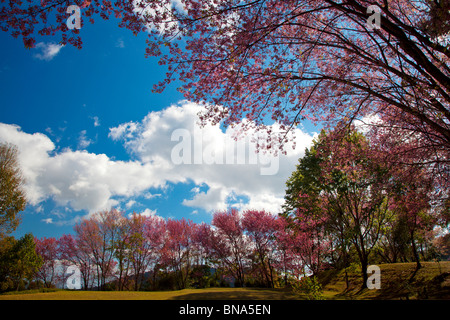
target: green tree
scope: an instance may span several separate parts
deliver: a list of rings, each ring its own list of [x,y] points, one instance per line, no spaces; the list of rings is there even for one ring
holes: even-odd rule
[[[18,289],[21,284],[25,281],[31,281],[35,274],[39,269],[42,265],[43,261],[42,257],[37,254],[33,235],[31,233],[27,233],[27,234],[18,240],[13,248],[13,253],[12,258],[14,265],[11,275],[14,279]]]
[[[11,288],[13,288],[13,281],[10,276],[10,273],[13,267],[13,262],[11,258],[14,246],[16,242],[15,238],[11,236],[7,236],[0,239],[0,292],[6,291]]]
[[[10,144],[4,143],[0,143],[0,239],[4,237],[15,230],[20,222],[19,212],[25,210],[26,201],[25,194],[22,187],[24,182],[18,163],[17,156],[18,151],[16,147]]]
[[[379,238],[381,229],[387,217],[388,201],[386,183],[389,179],[389,173],[386,167],[379,160],[375,149],[366,138],[354,128],[342,128],[327,133],[322,132],[318,139],[300,162],[296,170],[288,181],[287,197],[288,207],[296,209],[289,214],[293,219],[294,225],[301,226],[312,218],[318,222],[325,223],[325,231],[332,236],[335,250],[339,252],[338,259],[344,261],[344,266],[348,264],[348,253],[351,247],[356,251],[361,268],[364,288],[367,280],[367,268],[371,252]]]
[[[317,147],[319,146],[320,140],[314,140],[312,147],[305,149],[305,155],[299,159],[299,163],[289,179],[286,181],[286,188],[285,201],[282,206],[283,212],[286,215],[295,211],[300,205],[299,193],[305,193],[311,196],[314,194],[316,196],[319,194],[321,187],[319,180],[321,173],[320,164],[321,160],[317,155]],[[321,137],[324,133],[322,131]]]
[[[15,288],[17,290],[31,281],[36,273],[42,265],[43,261],[42,257],[36,253],[33,234],[29,233],[17,240],[12,237],[6,237],[1,241],[0,250],[0,278],[1,290],[4,291]]]

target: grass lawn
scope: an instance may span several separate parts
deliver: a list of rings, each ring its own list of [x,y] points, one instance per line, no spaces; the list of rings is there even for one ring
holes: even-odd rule
[[[352,299],[356,300],[375,299],[450,299],[450,261],[437,263],[433,262],[422,262],[423,268],[418,271],[411,283],[409,280],[415,269],[415,263],[381,264],[381,290],[360,290],[362,281],[360,273],[355,269],[348,274],[349,285],[347,289],[344,271],[327,270],[318,277],[323,287],[323,295],[325,299]],[[276,289],[242,288],[208,288],[206,289],[188,289],[172,291],[162,291],[142,292],[126,291],[122,292],[114,291],[78,291],[58,290],[50,292],[29,292],[11,293],[0,295],[0,300],[281,300],[306,299],[306,295],[295,295],[291,290],[282,288]]]
[[[0,295],[0,300],[94,300],[246,300],[277,300],[298,299],[298,297],[288,290],[282,289],[237,288],[209,288],[205,289],[187,289],[171,291],[152,291],[148,292],[138,291],[80,291],[58,290],[53,292],[37,293],[11,294]]]

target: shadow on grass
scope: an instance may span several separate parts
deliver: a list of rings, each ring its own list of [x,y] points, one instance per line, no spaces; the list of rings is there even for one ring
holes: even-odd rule
[[[423,267],[417,270],[414,263],[407,263],[389,264],[381,265],[381,289],[378,290],[360,289],[361,283],[361,279],[352,279],[350,288],[346,289],[345,284],[342,278],[342,274],[335,278],[334,288],[337,292],[330,299],[383,300],[398,300],[421,299],[450,299],[450,272],[449,270],[450,264],[445,263],[442,267],[434,263],[428,262],[424,262]]]
[[[174,300],[295,300],[299,298],[289,290],[283,289],[244,288],[238,288],[234,290],[218,291],[211,291],[205,292],[203,291],[181,295],[178,295],[172,298]]]

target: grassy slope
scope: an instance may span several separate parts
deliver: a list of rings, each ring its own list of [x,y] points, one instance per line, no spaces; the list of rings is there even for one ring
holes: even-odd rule
[[[319,278],[323,285],[325,298],[330,299],[450,299],[450,261],[440,262],[441,263],[429,262],[422,262],[422,268],[418,270],[411,282],[409,281],[415,270],[415,263],[407,263],[383,264],[379,265],[381,272],[381,288],[378,290],[371,290],[365,289],[361,291],[362,277],[358,271],[354,271],[349,274],[349,287],[347,290],[345,279],[344,271],[328,271],[323,273]]]
[[[423,268],[418,271],[411,283],[407,282],[415,269],[415,263],[381,264],[381,290],[360,290],[361,284],[361,276],[356,270],[349,274],[350,286],[347,290],[343,271],[326,271],[319,278],[323,285],[325,299],[427,299],[450,299],[450,261],[437,263],[423,262]],[[75,299],[88,300],[186,300],[192,299],[197,300],[240,300],[245,299],[249,300],[258,299],[271,300],[304,299],[306,296],[297,296],[287,289],[228,288],[210,288],[206,289],[188,289],[173,291],[141,292],[109,292],[87,291],[71,291],[61,290],[43,293],[11,294],[0,295],[0,299],[7,299],[22,300],[26,299],[37,300],[71,300]]]

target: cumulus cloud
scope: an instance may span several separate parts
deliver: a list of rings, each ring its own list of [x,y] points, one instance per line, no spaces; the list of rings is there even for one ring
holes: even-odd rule
[[[19,150],[19,160],[26,182],[24,187],[30,204],[37,205],[43,201],[52,198],[58,205],[70,207],[75,210],[85,210],[91,212],[109,208],[118,205],[118,201],[113,197],[130,197],[138,195],[152,187],[160,187],[164,180],[159,180],[153,173],[158,170],[150,164],[145,164],[135,161],[114,161],[104,154],[95,154],[84,151],[65,150],[59,153],[54,154],[55,146],[47,136],[41,133],[29,134],[22,131],[20,127],[0,123],[0,141],[6,141],[17,145]]]
[[[129,209],[135,205],[136,203],[136,201],[132,199],[130,200],[126,203],[126,208]]]
[[[143,216],[155,216],[157,214],[157,210],[153,210],[146,208],[143,212],[139,213]]]
[[[211,212],[216,210],[218,211],[225,210],[227,206],[226,202],[227,196],[231,193],[231,189],[229,189],[222,185],[212,186],[207,192],[196,192],[192,199],[183,199],[183,205],[190,207],[198,208],[202,208],[207,211]]]
[[[125,123],[110,129],[110,136],[119,141],[144,164],[158,164],[161,171],[158,176],[169,182],[176,183],[193,182],[198,186],[207,185],[209,190],[203,191],[194,187],[192,196],[183,200],[184,205],[209,211],[225,209],[228,205],[235,205],[242,209],[254,208],[267,210],[275,213],[279,211],[284,199],[285,182],[295,168],[299,158],[304,154],[304,148],[310,146],[314,136],[295,129],[295,150],[288,148],[287,154],[277,156],[255,154],[256,144],[253,139],[257,132],[249,132],[247,137],[236,142],[235,138],[242,130],[242,126],[229,127],[224,131],[218,126],[199,127],[197,114],[204,108],[197,104],[184,101],[158,112],[151,112],[142,121]],[[228,198],[232,194],[245,197],[249,200],[244,203],[234,203]],[[275,124],[272,128],[274,132],[279,130]]]
[[[202,106],[184,101],[160,111],[150,113],[140,121],[124,123],[110,129],[109,138],[122,143],[135,160],[131,161],[117,161],[104,154],[96,154],[81,150],[66,149],[59,151],[47,135],[40,133],[31,134],[22,131],[19,126],[0,123],[0,141],[6,141],[17,145],[19,149],[19,159],[26,182],[25,187],[29,203],[38,206],[43,200],[52,199],[59,205],[78,211],[94,212],[123,204],[129,208],[137,204],[135,198],[142,197],[149,199],[161,196],[161,193],[150,193],[150,190],[165,190],[168,184],[193,183],[195,187],[179,201],[184,205],[194,210],[203,209],[207,211],[223,210],[230,206],[243,210],[251,208],[262,209],[275,213],[279,212],[284,197],[285,183],[295,167],[305,148],[310,146],[314,136],[295,129],[296,150],[288,149],[287,155],[271,156],[254,155],[255,144],[249,136],[237,142],[233,139],[242,128],[238,126],[224,130],[217,126],[208,125],[201,128],[197,122],[197,113],[202,110]],[[148,209],[143,213],[149,215],[156,214],[156,210]]]
[[[127,123],[121,124],[118,126],[110,129],[109,137],[113,140],[116,140],[133,137],[133,133],[137,130],[137,124],[133,122],[129,122]]]
[[[62,45],[57,44],[53,43],[48,43],[40,42],[35,45],[36,49],[40,50],[40,52],[35,54],[34,53],[34,57],[40,60],[49,61],[51,60],[58,55],[60,51],[64,46]]]

